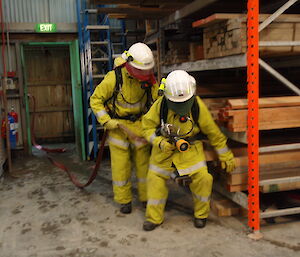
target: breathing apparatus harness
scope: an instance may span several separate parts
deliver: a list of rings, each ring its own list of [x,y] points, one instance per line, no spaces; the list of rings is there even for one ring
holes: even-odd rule
[[[188,137],[194,128],[195,123],[200,129],[200,126],[198,122],[200,114],[200,109],[199,105],[197,101],[197,96],[194,97],[194,101],[192,105],[191,112],[192,117],[193,121],[191,119],[188,115],[180,116],[179,121],[183,123],[187,122],[191,122],[191,128],[188,132],[183,134],[179,134],[181,129],[177,129],[177,132],[173,125],[167,123],[168,109],[167,100],[165,96],[163,96],[160,109],[160,119],[161,123],[156,130],[156,136],[162,136],[167,137],[171,143],[174,143],[179,152],[185,152],[190,148],[190,144],[194,141],[204,139],[205,135],[201,132],[196,135],[192,137]],[[191,177],[187,175],[180,176],[177,170],[171,174],[171,178],[179,185],[182,186],[188,186],[192,181]],[[166,79],[163,78],[159,88],[158,95],[162,96],[164,94],[165,86]]]
[[[108,109],[108,112],[111,118],[121,119],[125,120],[129,120],[133,122],[137,120],[149,110],[153,102],[152,93],[151,95],[152,82],[148,81],[142,81],[141,83],[141,87],[144,91],[144,94],[136,102],[132,103],[126,100],[126,99],[122,93],[123,78],[122,75],[122,68],[126,66],[126,63],[123,64],[119,66],[118,66],[114,69],[116,78],[116,82],[113,94],[111,97],[104,102],[105,107]],[[127,104],[132,105],[136,104],[141,101],[144,98],[145,94],[147,97],[145,106],[145,110],[137,114],[132,114],[124,116],[119,116],[116,112],[116,103],[117,97],[120,92],[122,98]],[[130,55],[127,60],[127,62],[133,61],[133,57]],[[112,109],[109,108],[108,104],[111,100],[112,102]]]

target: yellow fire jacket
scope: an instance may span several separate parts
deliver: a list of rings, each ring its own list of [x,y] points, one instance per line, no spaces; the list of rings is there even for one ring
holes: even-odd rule
[[[146,107],[147,95],[146,90],[141,88],[141,82],[131,76],[127,71],[125,67],[121,69],[123,81],[122,86],[117,96],[115,103],[115,110],[114,110],[119,117],[122,117],[134,114],[146,113]],[[116,78],[115,71],[109,71],[106,75],[100,84],[95,89],[93,94],[90,98],[90,105],[93,111],[96,116],[99,123],[103,124],[110,120],[111,118],[108,112],[108,109],[112,110],[113,106],[112,101],[112,97],[115,89],[116,83]],[[151,93],[153,101],[157,100],[158,85],[157,83],[151,87]],[[105,106],[106,101],[109,108]]]
[[[218,153],[220,159],[223,155],[233,157],[233,156],[230,150],[226,145],[227,139],[216,124],[213,119],[209,111],[204,103],[199,96],[195,96],[199,107],[199,117],[197,122],[193,121],[193,117],[190,111],[189,116],[194,124],[192,131],[184,137],[193,137],[201,132],[207,136],[211,144],[215,149]],[[154,146],[153,152],[156,152],[157,148],[158,148],[160,143],[164,138],[163,136],[157,136],[155,132],[161,123],[160,118],[160,112],[162,100],[164,98],[161,98],[156,101],[142,120],[143,131],[143,135],[147,141],[151,142]],[[180,134],[184,134],[189,132],[192,127],[192,123],[188,121],[184,123],[179,121],[179,115],[170,109],[168,109],[167,123],[175,125],[178,128],[180,128]],[[160,157],[163,159],[163,152]],[[199,124],[199,128],[197,124]]]

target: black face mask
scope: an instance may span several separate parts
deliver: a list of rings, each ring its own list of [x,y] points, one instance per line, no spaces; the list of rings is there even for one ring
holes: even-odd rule
[[[192,96],[191,98],[184,102],[173,102],[167,99],[167,104],[168,108],[174,111],[174,112],[182,117],[183,116],[185,116],[189,114],[191,110],[192,106],[194,102],[195,96]]]

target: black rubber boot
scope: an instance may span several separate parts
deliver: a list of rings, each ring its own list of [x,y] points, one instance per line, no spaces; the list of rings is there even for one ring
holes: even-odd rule
[[[198,218],[194,218],[194,226],[197,228],[204,228],[206,224],[206,220],[207,220],[206,218],[202,219]]]
[[[143,224],[143,230],[147,231],[151,231],[153,230],[161,224],[155,224],[149,221],[145,221]]]
[[[126,204],[121,204],[120,212],[124,214],[130,214],[132,210],[131,202]]]

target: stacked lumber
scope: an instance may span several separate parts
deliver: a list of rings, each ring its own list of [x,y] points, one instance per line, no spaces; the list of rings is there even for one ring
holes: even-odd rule
[[[189,54],[190,56],[189,49],[189,42],[185,41],[170,41],[168,42],[168,46],[169,50],[166,53],[164,61],[165,66],[166,65],[170,65],[189,61]]]
[[[268,130],[286,128],[291,128],[300,127],[300,96],[290,96],[286,97],[279,97],[259,98],[259,130]],[[243,132],[247,131],[247,119],[248,109],[247,99],[228,99],[227,102],[226,107],[219,110],[218,119],[219,123],[230,131],[233,132]]]
[[[247,33],[246,14],[227,14],[218,13],[194,22],[192,27],[203,27],[204,29],[203,36],[204,56],[206,59],[232,55],[246,53],[247,49]],[[293,41],[300,37],[300,19],[299,15],[293,14],[284,14],[275,19],[270,25],[260,32],[260,41]],[[279,47],[260,47],[260,55],[268,56],[277,55],[284,55],[292,53],[300,53],[300,47],[284,46]],[[263,21],[271,15],[268,14],[260,14],[260,21]]]
[[[210,112],[214,120],[217,121],[218,119],[219,110],[225,107],[226,103],[226,99],[222,98],[204,98],[206,99],[202,99],[205,104]]]
[[[300,149],[295,150],[271,152],[260,153],[259,157],[260,169],[260,181],[268,182],[259,186],[259,190],[263,193],[282,191],[300,189],[300,184],[299,180],[292,180],[295,178],[300,177]],[[230,192],[246,191],[248,188],[248,153],[247,146],[239,147],[233,147],[232,145],[231,149],[235,157],[236,167],[235,171],[231,173],[227,173],[217,168],[215,169],[216,179],[218,181]],[[218,161],[218,156],[209,143],[204,141],[204,146],[206,158],[207,161]],[[277,182],[276,179],[280,179],[282,178],[288,178],[288,181]]]
[[[169,41],[168,44],[169,49],[166,53],[165,58],[165,65],[169,65],[183,62],[192,61],[203,60],[204,58],[204,51],[203,44],[198,42],[191,42],[191,43],[179,41]]]
[[[241,214],[241,210],[242,208],[240,206],[229,199],[214,192],[213,196],[212,194],[211,204],[211,208],[212,210],[217,216],[222,217],[233,216]]]
[[[259,178],[262,183],[259,187],[260,192],[265,193],[292,190],[300,189],[300,182],[295,178],[299,178],[300,174],[300,161],[286,162],[281,159],[282,162],[276,163],[276,167],[274,167],[274,164],[265,165],[261,165]],[[229,192],[247,191],[248,187],[248,174],[247,167],[238,167],[237,170],[230,174],[221,172],[220,180],[221,182]],[[297,155],[300,155],[300,152],[298,151]]]

